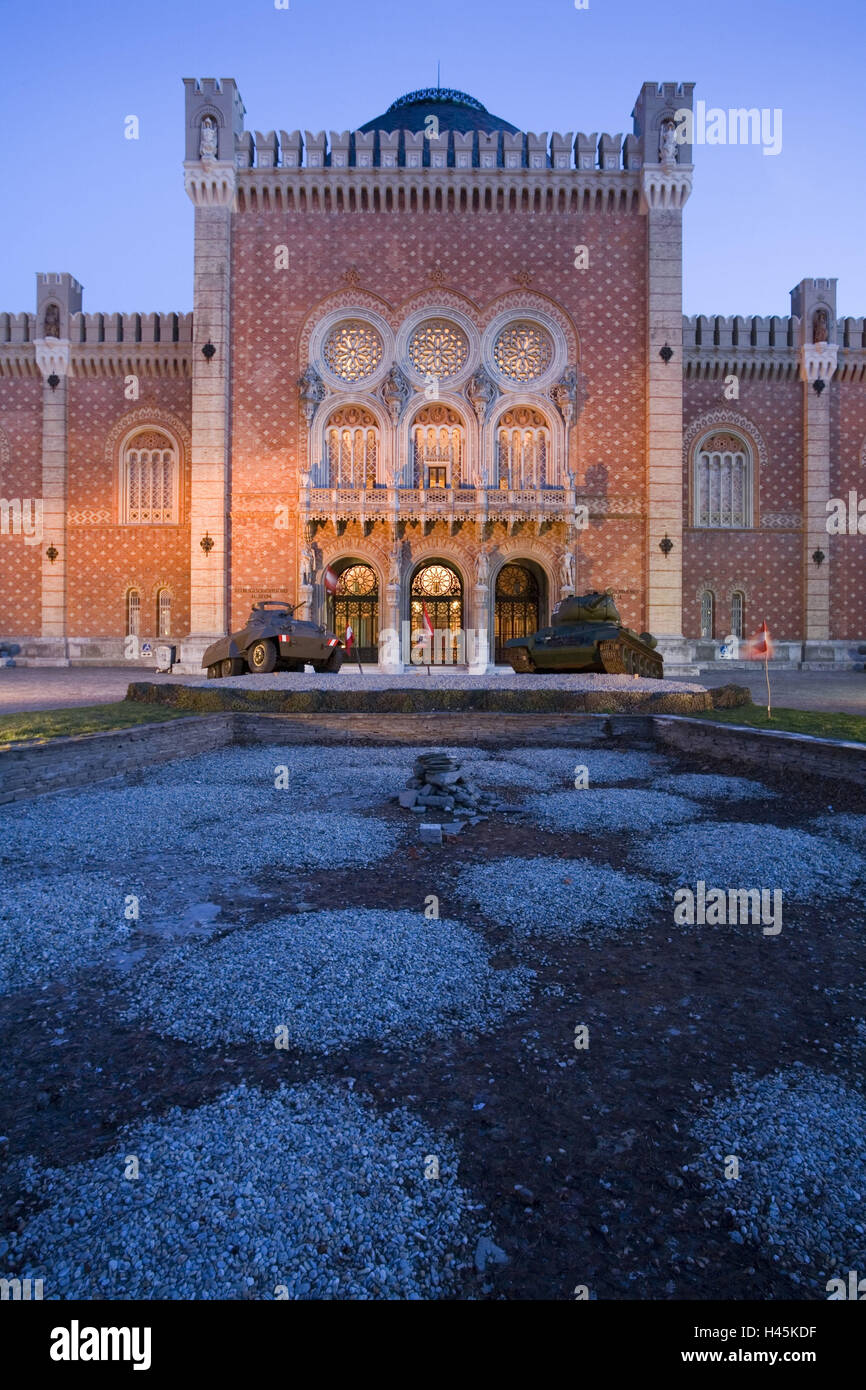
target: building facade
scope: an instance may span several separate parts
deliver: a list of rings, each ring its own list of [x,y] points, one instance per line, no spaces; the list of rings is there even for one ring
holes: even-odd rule
[[[467,95],[438,88],[410,94],[353,133],[250,132],[234,80],[185,81],[185,188],[195,207],[192,314],[84,314],[81,287],[70,274],[38,274],[35,313],[0,314],[0,638],[17,644],[21,662],[136,662],[140,642],[171,639],[192,671],[212,638],[243,623],[252,600],[283,597],[342,632],[350,621],[365,657],[394,670],[406,653],[382,635],[419,628],[424,605],[436,627],[453,632],[448,654],[483,670],[507,638],[545,623],[558,599],[574,591],[611,588],[627,625],[657,634],[670,667],[715,658],[722,637],[745,635],[767,619],[786,661],[851,665],[866,634],[866,341],[863,318],[837,317],[835,280],[806,278],[793,290],[789,317],[682,317],[682,219],[692,183],[691,147],[672,138],[677,113],[692,108],[692,84],[643,84],[628,136],[521,133]],[[334,596],[322,584],[326,567],[338,578]]]

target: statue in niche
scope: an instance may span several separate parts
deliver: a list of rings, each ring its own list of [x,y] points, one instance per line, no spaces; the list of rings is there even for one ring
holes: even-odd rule
[[[662,125],[660,131],[659,154],[659,160],[662,165],[670,165],[676,163],[677,157],[676,127],[674,121],[666,120]]]
[[[51,303],[46,308],[44,322],[44,337],[60,338],[60,310],[57,304]]]
[[[383,400],[393,423],[397,424],[411,394],[411,388],[408,381],[398,366],[394,365],[389,372],[384,381],[381,390]]]
[[[573,365],[569,365],[560,381],[551,389],[550,395],[558,409],[566,425],[570,426],[572,422],[577,398],[577,371]]]
[[[489,558],[485,549],[481,549],[476,561],[476,583],[478,587],[486,587],[489,581]]]
[[[218,151],[217,126],[212,117],[205,117],[201,123],[200,144],[200,159],[216,159]]]
[[[399,544],[393,548],[390,555],[388,579],[388,585],[399,588],[401,583],[401,556]]]
[[[471,378],[466,387],[466,394],[479,421],[482,421],[491,403],[495,400],[499,393],[498,389],[483,368],[478,368]]]
[[[829,336],[829,317],[826,309],[820,308],[815,311],[813,318],[813,342],[816,344],[828,342]]]
[[[564,551],[561,557],[560,564],[560,577],[562,587],[572,589],[574,588],[574,554],[570,551]]]
[[[316,568],[316,562],[315,551],[308,538],[304,544],[301,551],[301,583],[307,585],[312,583]]]
[[[311,423],[317,408],[326,395],[326,389],[319,374],[312,366],[308,366],[298,382],[301,404],[308,428]]]

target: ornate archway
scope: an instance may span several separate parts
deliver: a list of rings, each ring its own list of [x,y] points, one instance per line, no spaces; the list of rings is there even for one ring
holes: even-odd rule
[[[420,563],[414,574],[411,587],[411,626],[414,634],[425,631],[424,614],[425,607],[435,632],[451,634],[447,637],[434,640],[433,655],[436,664],[451,664],[465,659],[464,643],[458,639],[463,629],[463,584],[457,569],[447,562],[434,559]]]
[[[504,564],[496,577],[494,613],[494,660],[498,663],[504,661],[503,646],[508,639],[529,635],[540,627],[540,592],[538,579],[529,567],[520,561],[515,561]]]
[[[345,640],[347,626],[351,626],[354,635],[355,650],[363,663],[378,663],[379,623],[379,585],[376,571],[367,563],[350,559],[333,565],[338,575],[336,593],[328,599],[328,623],[341,641]]]

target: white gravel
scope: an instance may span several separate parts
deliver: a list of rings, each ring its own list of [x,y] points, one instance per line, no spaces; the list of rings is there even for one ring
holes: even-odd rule
[[[835,841],[841,840],[866,856],[866,815],[843,813],[838,814],[830,813],[817,818],[813,823],[816,832]]]
[[[0,874],[0,994],[58,979],[71,979],[78,969],[110,964],[111,949],[127,944],[137,924],[125,918],[126,895],[133,894],[139,898],[139,912],[145,912],[149,897],[139,885],[101,873],[59,874],[51,878],[13,877],[8,871]]]
[[[530,818],[543,829],[568,832],[602,831],[607,832],[646,832],[660,825],[679,824],[697,818],[703,809],[691,800],[657,791],[614,788],[595,789],[591,787],[530,797],[523,805],[521,814]]]
[[[659,778],[655,785],[661,790],[697,799],[726,800],[735,801],[760,798],[771,799],[777,798],[777,793],[757,782],[744,778],[710,774],[681,774]]]
[[[635,678],[627,675],[581,674],[518,675],[507,668],[483,675],[472,675],[466,670],[433,669],[429,678],[424,667],[417,671],[388,675],[377,673],[375,667],[369,667],[361,674],[356,665],[346,662],[338,676],[317,676],[313,673],[275,672],[269,675],[246,675],[211,681],[191,674],[183,683],[188,686],[212,689],[287,690],[307,691],[314,689],[341,691],[353,690],[424,689],[561,689],[573,691],[635,691],[646,693],[703,692],[708,688],[699,684],[663,679]]]
[[[699,825],[685,826],[671,834],[643,840],[636,848],[636,858],[649,869],[681,885],[693,887],[699,879],[709,886],[778,889],[796,899],[821,899],[852,892],[857,884],[866,887],[866,861],[853,851],[797,829],[783,829],[770,825],[730,822],[709,822]]]
[[[532,971],[492,969],[484,941],[458,921],[425,919],[421,902],[417,912],[359,908],[291,915],[261,927],[233,931],[209,943],[183,946],[169,953],[135,980],[131,1016],[144,1015],[159,1032],[197,1043],[253,1041],[274,1047],[277,1028],[285,1028],[288,1046],[327,1053],[360,1040],[410,1042],[425,1037],[482,1031],[527,1002]]]
[[[692,1134],[704,1147],[696,1163],[690,1165],[705,1179],[714,1198],[728,1211],[732,1238],[736,1244],[757,1243],[793,1278],[827,1299],[826,1282],[841,1276],[847,1289],[849,1269],[866,1273],[866,1150],[862,1141],[866,1128],[866,1104],[862,1095],[833,1077],[799,1065],[758,1079],[735,1072],[732,1090],[716,1099],[694,1124]],[[726,1156],[735,1154],[740,1160],[740,1179],[724,1179]]]
[[[604,749],[592,745],[584,748],[521,748],[508,752],[509,760],[540,773],[549,775],[551,787],[563,783],[573,786],[576,766],[581,765],[587,768],[589,787],[631,781],[655,780],[670,765],[669,761],[661,757],[637,751]]]
[[[312,1084],[266,1092],[241,1086],[190,1112],[173,1109],[166,1116],[130,1126],[115,1150],[95,1160],[55,1169],[31,1169],[29,1186],[48,1202],[12,1242],[27,1257],[24,1277],[43,1277],[45,1299],[408,1299],[447,1297],[460,1269],[471,1264],[475,1240],[488,1228],[472,1198],[457,1182],[457,1158],[450,1143],[403,1108],[381,1115],[369,1100],[341,1087]],[[129,1154],[139,1159],[140,1178],[124,1178]],[[439,1179],[425,1178],[427,1156],[438,1156]]]
[[[492,864],[469,867],[460,873],[457,885],[462,896],[476,904],[488,919],[512,928],[519,936],[566,940],[577,937],[600,940],[633,933],[642,927],[644,915],[662,902],[662,890],[652,881],[577,859],[503,857]]]

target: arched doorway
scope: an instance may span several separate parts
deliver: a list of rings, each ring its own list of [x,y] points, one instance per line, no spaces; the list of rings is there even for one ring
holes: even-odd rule
[[[461,639],[463,628],[463,583],[456,569],[446,562],[434,560],[420,565],[413,578],[411,588],[411,625],[413,633],[425,632],[424,607],[436,633],[451,634],[445,637],[434,638],[433,659],[436,664],[448,664],[465,661],[465,639]]]
[[[332,567],[338,571],[338,581],[335,595],[329,599],[329,618],[333,631],[344,642],[347,626],[351,626],[355,641],[355,650],[363,663],[378,663],[379,615],[378,578],[376,572],[369,564],[348,560],[340,571],[338,564]]]
[[[528,566],[518,562],[505,564],[497,575],[495,591],[495,659],[497,663],[505,660],[502,649],[506,641],[531,634],[539,628],[539,602],[540,596],[538,579]]]

